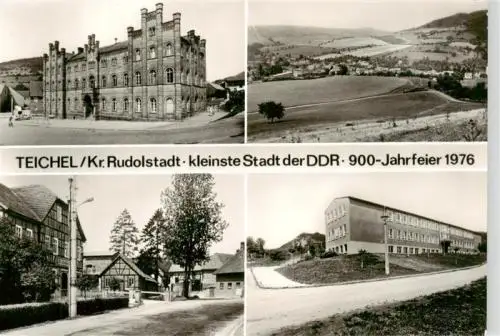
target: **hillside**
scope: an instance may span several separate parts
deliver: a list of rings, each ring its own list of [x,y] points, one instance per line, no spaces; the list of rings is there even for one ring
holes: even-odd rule
[[[285,250],[287,251],[295,246],[295,241],[304,239],[309,241],[310,240],[316,242],[320,242],[324,244],[325,240],[325,235],[318,232],[314,232],[316,233],[302,233],[293,239],[279,247],[280,250]]]
[[[432,21],[422,26],[417,28],[450,28],[463,26],[468,27],[472,19],[473,20],[477,17],[483,17],[487,20],[487,10],[480,10],[482,11],[477,11],[469,13],[459,13],[449,16]]]
[[[21,73],[25,74],[28,72],[32,74],[36,74],[43,71],[43,61],[42,57],[35,57],[31,58],[18,59],[0,63],[0,72],[17,71],[17,70]]]

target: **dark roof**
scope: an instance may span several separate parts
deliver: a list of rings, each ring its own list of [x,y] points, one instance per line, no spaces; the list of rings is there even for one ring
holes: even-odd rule
[[[155,280],[151,277],[143,272],[132,260],[126,257],[125,257],[120,253],[118,253],[116,257],[113,260],[100,274],[100,276],[105,275],[103,274],[109,270],[119,259],[121,259],[139,276],[147,281],[154,282],[156,283],[156,280]]]
[[[42,97],[43,95],[43,82],[41,81],[32,81],[29,83],[29,87],[30,97]]]
[[[57,200],[65,204],[67,204],[49,189],[47,187],[40,185],[30,185],[21,187],[15,188],[10,189],[21,198],[34,212],[37,216],[39,221],[43,221],[46,217],[56,201]],[[77,226],[83,241],[86,241],[86,238],[80,223],[79,218],[77,218]]]
[[[193,271],[212,270],[216,270],[223,266],[233,255],[229,254],[220,253],[216,253],[211,256],[210,257],[209,261],[205,263],[202,265],[196,265]],[[177,264],[173,264],[170,268],[170,273],[177,272],[184,272],[184,268]]]
[[[234,255],[220,268],[213,273],[215,274],[221,274],[240,273],[244,273],[244,254],[242,249],[241,251],[239,251]]]
[[[165,273],[168,273],[172,265],[172,262],[170,261],[160,260],[158,265],[160,270],[161,270]]]
[[[37,213],[32,210],[26,203],[22,198],[5,185],[0,184],[0,203],[8,209],[13,211],[27,218],[37,221],[41,221]]]
[[[99,48],[99,52],[100,54],[105,53],[110,53],[116,51],[122,50],[124,49],[128,49],[128,41],[120,41],[122,42],[117,42],[111,45],[106,46],[102,47]]]
[[[346,198],[363,203],[378,207],[386,208],[392,210],[393,210],[404,213],[410,215],[422,218],[423,219],[435,222],[440,224],[444,224],[452,227],[468,231],[477,234],[475,231],[458,226],[451,224],[438,220],[407,211],[373,202],[359,198],[351,196],[346,196],[342,197],[335,198],[337,199],[341,199]]]
[[[85,58],[85,54],[83,51],[82,53],[78,53],[74,54],[69,57],[68,58],[68,62],[83,59]]]

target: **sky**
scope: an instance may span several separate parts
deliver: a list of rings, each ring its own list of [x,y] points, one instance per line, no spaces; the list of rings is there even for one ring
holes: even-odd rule
[[[291,240],[301,233],[305,232],[310,233],[319,232],[324,234],[324,210],[335,197],[352,196],[417,214],[476,231],[486,231],[487,201],[487,173],[477,172],[442,172],[392,173],[357,173],[325,174],[274,174],[248,175],[248,202],[247,235],[255,238],[260,237],[266,240],[266,248],[276,248]]]
[[[171,184],[171,176],[167,175],[103,176],[81,175],[76,177],[77,185],[77,202],[79,203],[91,197],[95,198],[93,202],[84,204],[79,208],[78,213],[87,241],[84,247],[85,252],[99,252],[108,250],[110,232],[113,224],[124,208],[128,210],[140,231],[152,216],[155,210],[161,206],[160,201],[161,192]],[[214,175],[216,184],[215,189],[218,201],[226,205],[222,211],[222,216],[229,224],[222,241],[211,246],[210,253],[223,253],[234,254],[244,239],[244,177],[240,175],[228,175]],[[34,184],[40,184],[49,188],[66,202],[69,195],[69,189],[68,176],[54,175],[47,176],[5,176],[0,179],[0,183],[10,187]]]
[[[248,22],[249,26],[260,25],[288,25],[339,28],[372,28],[392,32],[417,27],[434,20],[461,12],[470,12],[487,8],[487,2],[474,0],[407,0],[391,1],[369,0],[362,1],[334,0],[289,1],[279,0],[249,0],[249,9]]]
[[[155,10],[155,4],[162,0],[125,1],[121,0],[89,0],[81,1],[59,0],[1,0],[2,6],[0,13],[0,40],[2,44],[0,51],[0,62],[21,58],[41,56],[48,51],[49,43],[59,39],[61,48],[66,48],[67,52],[75,51],[86,43],[88,35],[95,34],[101,46],[113,44],[117,37],[119,42],[127,39],[127,26],[134,26],[137,30],[141,25],[140,8],[147,8],[149,12]],[[181,32],[184,36],[191,28],[207,40],[207,80],[211,81],[235,75],[245,70],[245,16],[243,0],[206,0],[202,1],[186,0],[164,1],[164,21],[171,21],[173,12],[181,12]]]

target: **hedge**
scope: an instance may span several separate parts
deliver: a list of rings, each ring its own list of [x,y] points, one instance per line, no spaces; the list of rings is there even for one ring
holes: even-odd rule
[[[67,303],[51,302],[45,303],[30,303],[5,306],[0,306],[0,330],[4,330],[31,325],[48,321],[52,321],[64,319],[68,317],[68,308]],[[108,310],[114,310],[128,307],[129,302],[128,298],[106,298],[104,299],[98,298],[96,299],[86,300],[77,302],[77,309],[78,315],[90,315]]]

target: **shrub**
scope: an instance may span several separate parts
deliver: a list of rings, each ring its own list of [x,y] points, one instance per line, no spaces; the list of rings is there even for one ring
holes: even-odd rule
[[[109,310],[114,310],[128,307],[129,301],[128,297],[124,298],[104,298],[106,299],[98,298],[90,300],[80,301],[77,304],[77,313],[80,315],[90,315],[102,312]]]
[[[286,251],[280,250],[273,250],[272,252],[271,250],[269,256],[271,260],[276,261],[284,261],[288,259],[288,254]]]
[[[41,323],[47,321],[53,321],[63,319],[68,317],[68,312],[67,305],[63,303],[48,302],[50,303],[39,303],[41,304],[31,303],[7,306],[0,307],[0,330],[3,330],[32,325],[37,323]]]
[[[338,252],[337,254],[334,250],[329,250],[325,252],[320,255],[320,258],[329,258],[333,257],[338,256]]]

